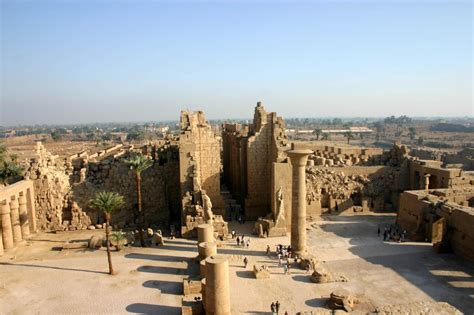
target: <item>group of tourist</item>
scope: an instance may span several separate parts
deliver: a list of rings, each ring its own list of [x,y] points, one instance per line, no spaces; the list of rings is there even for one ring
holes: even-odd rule
[[[406,238],[407,231],[402,229],[395,225],[390,225],[389,227],[385,227],[384,231],[383,232],[383,240],[386,241],[405,242]],[[379,224],[377,233],[379,237],[381,233],[381,229]]]
[[[272,302],[271,305],[271,309],[272,315],[275,314],[279,314],[280,306],[280,304],[278,300],[276,302]]]
[[[236,231],[232,231],[232,238],[236,237],[236,239],[237,246],[242,246],[248,248],[250,247],[250,238],[247,238],[245,241],[245,237],[243,234],[241,237],[237,236],[237,238],[235,232]]]
[[[290,245],[286,246],[280,244],[276,246],[276,252],[278,257],[288,258],[292,258],[293,253],[292,249]]]

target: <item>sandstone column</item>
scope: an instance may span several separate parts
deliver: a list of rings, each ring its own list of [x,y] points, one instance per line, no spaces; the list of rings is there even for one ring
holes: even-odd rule
[[[10,207],[7,200],[6,200],[2,202],[4,203],[0,203],[0,217],[2,230],[3,244],[3,248],[6,250],[10,249],[14,247],[13,236],[12,226],[10,214]]]
[[[229,282],[229,274],[228,261],[226,257],[221,255],[217,255],[206,258],[206,282],[205,289],[206,303],[205,301],[206,309],[206,314],[211,315],[231,315]]]
[[[201,260],[205,259],[209,257],[217,254],[217,244],[214,242],[203,242],[198,244],[199,259]]]
[[[24,193],[20,195],[18,200],[19,204],[19,215],[21,228],[22,236],[24,239],[30,235],[30,231],[28,214],[27,207],[27,200],[24,194]]]
[[[210,224],[202,224],[197,227],[198,240],[198,244],[202,243],[203,242],[213,242],[214,240],[214,229],[212,225]]]
[[[423,178],[424,178],[424,190],[429,190],[430,178],[431,175],[429,174],[425,174]]]
[[[13,228],[13,237],[14,243],[17,243],[22,241],[22,234],[20,222],[19,211],[19,205],[18,200],[15,195],[15,197],[10,202],[10,208],[11,212],[10,212],[12,228]]]
[[[36,221],[36,213],[34,195],[34,191],[33,186],[31,189],[27,189],[26,195],[27,203],[28,214],[29,220],[30,232],[32,233],[36,233],[37,228]]]
[[[290,150],[286,152],[291,160],[292,168],[292,197],[291,220],[291,244],[292,250],[299,255],[306,252],[306,184],[305,167],[307,163],[308,156],[314,152],[310,150]]]

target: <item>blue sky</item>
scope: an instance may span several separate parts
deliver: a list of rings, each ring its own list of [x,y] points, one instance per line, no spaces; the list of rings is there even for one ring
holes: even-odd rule
[[[230,118],[251,117],[256,101],[263,101],[267,109],[285,117],[306,117],[349,116],[370,117],[394,115],[429,116],[456,116],[473,115],[472,47],[473,7],[470,1],[319,1],[296,2],[244,1],[185,2],[156,1],[1,1],[1,124],[63,123],[109,121],[133,121],[178,119],[180,109],[203,109],[208,118]]]

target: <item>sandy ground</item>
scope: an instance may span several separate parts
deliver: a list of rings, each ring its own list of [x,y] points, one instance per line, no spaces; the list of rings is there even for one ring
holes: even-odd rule
[[[268,314],[271,302],[279,300],[282,310],[294,314],[298,311],[311,311],[324,306],[326,297],[336,288],[346,288],[357,294],[365,294],[371,306],[426,301],[446,301],[467,314],[474,314],[474,266],[452,255],[438,255],[433,253],[429,244],[407,242],[399,244],[384,242],[376,234],[378,224],[387,224],[394,221],[394,215],[359,215],[355,216],[332,216],[308,220],[308,242],[310,251],[332,272],[348,277],[348,282],[321,284],[311,283],[305,271],[293,269],[291,275],[285,275],[275,256],[266,257],[265,252],[267,244],[274,250],[276,244],[289,244],[289,237],[262,239],[251,237],[250,249],[237,247],[232,239],[217,251],[230,256],[230,279],[233,314]],[[58,251],[53,248],[59,246],[66,240],[83,240],[102,231],[82,231],[57,234],[39,233],[27,242],[0,258],[0,314],[119,314],[124,313],[181,314],[182,280],[190,274],[196,274],[197,266],[193,259],[197,254],[196,241],[181,239],[169,240],[163,248],[129,248],[113,254],[114,267],[119,273],[115,276],[106,275],[107,265],[105,250],[94,251],[83,250]],[[251,271],[254,263],[264,263],[270,267],[271,279],[255,280]],[[230,228],[249,237],[252,223],[241,225],[230,221]],[[250,261],[248,268],[244,268],[242,260],[247,256]]]

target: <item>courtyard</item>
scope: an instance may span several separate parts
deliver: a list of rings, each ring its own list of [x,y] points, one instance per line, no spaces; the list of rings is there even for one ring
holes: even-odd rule
[[[433,253],[431,244],[406,242],[402,243],[385,242],[376,234],[379,225],[382,229],[395,221],[395,214],[366,214],[360,215],[309,217],[307,225],[309,251],[332,273],[343,276],[348,281],[320,284],[311,283],[308,272],[295,268],[291,269],[291,274],[285,274],[275,254],[277,244],[289,245],[289,237],[259,238],[251,235],[253,221],[242,225],[235,221],[229,222],[229,228],[251,240],[249,249],[237,245],[233,239],[223,242],[217,253],[229,256],[232,310],[234,314],[261,314],[270,313],[270,304],[278,300],[281,305],[281,315],[286,311],[290,314],[303,311],[325,311],[325,303],[331,292],[338,288],[346,289],[357,295],[364,296],[360,311],[371,311],[377,306],[429,301],[446,301],[465,314],[472,314],[474,309],[474,268],[471,264],[453,255]],[[181,314],[183,279],[198,274],[199,268],[194,259],[197,255],[196,240],[180,239],[166,240],[165,247],[151,248],[130,247],[118,252],[113,252],[113,262],[118,275],[108,276],[105,250],[57,250],[66,241],[88,240],[92,235],[104,233],[99,230],[87,230],[53,234],[38,232],[32,239],[0,258],[0,314],[60,314],[73,313],[115,314],[126,313]],[[270,279],[255,280],[252,269],[254,264],[266,264],[271,272]],[[272,248],[272,255],[266,256],[267,244]],[[249,262],[247,269],[243,263],[244,256],[248,258]]]

